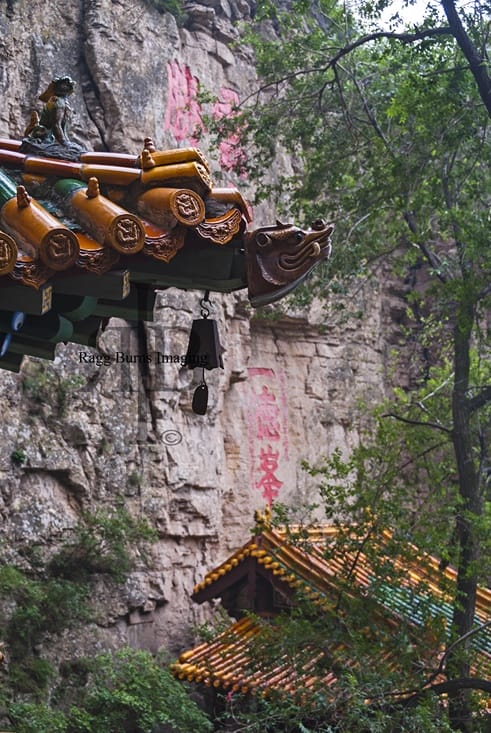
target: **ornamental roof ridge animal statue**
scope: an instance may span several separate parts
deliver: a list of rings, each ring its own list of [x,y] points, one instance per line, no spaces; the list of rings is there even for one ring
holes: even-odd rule
[[[333,225],[318,219],[305,231],[289,223],[250,229],[252,219],[249,206],[238,189],[214,187],[207,158],[196,147],[156,150],[152,140],[145,136],[141,155],[86,151],[68,139],[68,97],[75,85],[68,75],[54,78],[40,98],[46,105],[40,117],[33,115],[23,140],[0,138],[0,367],[18,371],[23,354],[52,355],[56,339],[94,345],[102,319],[115,315],[132,320],[151,319],[155,291],[169,287],[226,292],[247,288],[252,307],[272,303],[292,291],[318,263],[330,257]],[[8,325],[19,310],[27,314],[22,332],[13,332]]]
[[[319,261],[329,258],[331,251],[331,235],[334,229],[334,224],[328,224],[321,219],[317,219],[312,223],[311,228],[306,231],[292,224],[283,224],[277,220],[276,226],[262,227],[252,232],[244,234],[248,255],[248,280],[255,283],[254,293],[250,296],[251,302],[255,307],[273,302],[288,294],[304,280]]]
[[[36,111],[32,113],[30,122],[25,131],[21,147],[21,152],[38,154],[56,158],[75,160],[84,150],[81,146],[69,140],[68,134],[69,126],[73,112],[67,98],[73,93],[76,82],[69,76],[60,76],[54,78],[39,98],[44,104],[40,117]]]

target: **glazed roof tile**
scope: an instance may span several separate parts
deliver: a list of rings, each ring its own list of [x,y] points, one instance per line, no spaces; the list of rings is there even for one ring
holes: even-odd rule
[[[374,574],[368,556],[353,546],[348,552],[326,553],[326,548],[332,547],[339,530],[332,526],[322,526],[303,531],[264,528],[230,557],[207,574],[202,582],[195,587],[192,597],[199,602],[214,597],[214,585],[222,590],[228,575],[235,583],[242,566],[251,558],[275,578],[279,578],[294,591],[300,591],[324,612],[332,611],[339,589],[347,570],[359,593],[372,594],[380,608],[380,617],[385,624],[397,626],[397,619],[403,617],[416,629],[425,626],[421,603],[425,604],[426,611],[450,625],[452,612],[451,589],[455,587],[456,571],[450,567],[442,569],[437,558],[419,553],[413,546],[410,562],[390,559],[387,575],[381,583],[374,584]],[[171,668],[176,677],[230,690],[253,691],[282,690],[286,692],[320,683],[331,685],[337,680],[334,671],[320,677],[315,670],[320,654],[312,649],[312,663],[300,671],[292,662],[278,660],[277,664],[258,663],[251,652],[251,642],[259,634],[260,622],[252,617],[244,617],[212,640],[184,653]],[[489,627],[473,638],[475,657],[474,671],[487,678],[491,675],[491,631]],[[481,625],[489,620],[491,613],[491,589],[481,587],[478,591],[476,610],[476,624]],[[392,540],[391,532],[383,532],[382,543]],[[394,666],[398,663],[387,654],[387,665]]]
[[[251,305],[264,305],[283,297],[305,278],[315,264],[331,255],[330,235],[334,227],[318,219],[306,232],[291,224],[266,227],[268,244],[259,253],[255,235],[262,230],[246,231],[251,221],[250,207],[236,188],[214,188],[207,159],[197,147],[157,151],[148,137],[139,156],[108,152],[76,153],[74,158],[47,157],[47,153],[32,153],[33,140],[28,137],[21,140],[0,139],[0,317],[6,323],[0,331],[0,368],[19,371],[23,354],[52,358],[53,348],[46,347],[47,335],[26,339],[9,324],[8,318],[23,312],[28,318],[52,313],[76,323],[52,297],[57,294],[101,299],[87,315],[100,320],[73,327],[72,337],[54,339],[96,346],[99,326],[119,309],[126,320],[152,320],[151,307],[142,315],[138,307],[114,305],[132,295],[139,304],[143,289],[152,292],[170,287],[226,293],[248,288]],[[298,266],[283,267],[282,255],[291,252]],[[59,145],[56,155],[68,155],[69,149]]]
[[[323,655],[319,652],[312,654],[309,661],[296,665],[288,658],[276,660],[274,664],[268,665],[255,661],[252,646],[260,631],[261,627],[258,621],[251,617],[246,617],[234,623],[211,642],[203,644],[181,655],[178,662],[170,666],[171,670],[178,679],[201,683],[228,691],[245,693],[252,692],[283,691],[293,693],[300,689],[304,690],[320,682],[330,687],[336,680],[333,671],[321,676],[316,671],[317,665]]]
[[[375,576],[369,558],[356,547],[356,534],[351,538],[355,542],[347,552],[329,552],[338,534],[338,530],[334,525],[301,530],[297,528],[267,528],[250,540],[222,563],[206,574],[204,580],[195,586],[193,596],[198,595],[249,557],[255,558],[257,563],[285,582],[294,590],[302,590],[314,597],[328,601],[339,588],[339,582],[349,574],[355,580],[358,587],[369,589]],[[450,566],[442,569],[438,558],[419,552],[416,547],[410,546],[412,560],[390,558],[387,567],[387,583],[396,576],[404,589],[416,589],[422,584],[441,599],[446,599],[441,585],[453,588],[457,575],[455,569]],[[482,587],[478,589],[477,612],[487,619],[491,614],[491,589]],[[393,535],[386,530],[382,536],[384,542],[389,542]]]
[[[145,298],[149,303],[156,289],[174,286],[228,292],[248,286],[242,236],[250,219],[249,207],[237,189],[214,189],[205,156],[196,148],[156,151],[148,139],[141,156],[106,153],[83,153],[77,161],[52,158],[22,153],[23,141],[0,139],[0,354],[0,368],[19,371],[24,354],[53,359],[55,343],[71,340],[95,347],[98,333],[106,318],[117,315],[130,320],[152,320],[153,300],[143,314],[140,305]],[[66,298],[79,298],[77,312],[67,306]],[[69,321],[71,331],[69,335],[60,327],[63,321]],[[181,249],[189,248],[188,257],[182,257]]]

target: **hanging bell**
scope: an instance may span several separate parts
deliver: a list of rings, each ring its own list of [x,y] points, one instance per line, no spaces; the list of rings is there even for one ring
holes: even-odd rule
[[[195,319],[192,325],[186,358],[186,363],[189,369],[200,368],[204,368],[208,370],[216,368],[223,368],[223,362],[221,354],[221,348],[216,321],[212,319]]]
[[[189,369],[200,368],[210,370],[216,368],[224,368],[222,357],[222,348],[220,342],[216,320],[209,318],[208,297],[208,292],[205,296],[201,302],[201,318],[193,320],[186,357],[186,363]]]
[[[204,369],[210,370],[216,368],[223,368],[222,351],[216,321],[209,318],[209,290],[201,301],[201,319],[193,320],[186,358],[186,363],[189,369],[201,368],[202,372],[201,380],[194,393],[192,403],[193,413],[200,415],[206,415],[208,403],[208,389],[204,377]]]

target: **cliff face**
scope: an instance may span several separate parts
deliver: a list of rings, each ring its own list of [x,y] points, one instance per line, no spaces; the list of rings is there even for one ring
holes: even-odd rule
[[[55,75],[69,74],[78,84],[71,101],[76,113],[72,126],[72,138],[94,150],[140,151],[145,137],[152,137],[158,149],[192,141],[198,129],[203,127],[203,107],[197,97],[197,91],[210,91],[220,97],[212,114],[224,114],[239,97],[240,91],[249,89],[254,76],[250,55],[230,46],[240,36],[232,23],[239,18],[250,19],[250,6],[246,0],[199,3],[190,3],[186,13],[186,27],[179,28],[172,14],[160,12],[146,0],[87,0],[76,3],[44,3],[14,0],[3,9],[0,21],[2,70],[0,80],[3,103],[0,113],[0,136],[21,136],[38,97]]]
[[[304,312],[291,312],[279,319],[257,319],[248,306],[245,293],[212,297],[224,353],[224,368],[206,374],[210,395],[208,413],[203,417],[193,414],[190,400],[202,374],[183,365],[192,320],[199,317],[201,294],[168,289],[157,296],[154,321],[138,327],[113,318],[100,338],[99,351],[73,345],[59,348],[53,364],[27,359],[19,376],[0,371],[3,449],[0,459],[0,515],[2,519],[2,561],[29,566],[27,549],[36,545],[46,561],[65,540],[84,515],[122,502],[134,517],[145,517],[158,533],[146,563],[139,562],[123,587],[115,588],[101,582],[93,585],[94,617],[84,628],[51,639],[46,652],[54,658],[128,643],[135,646],[183,648],[192,624],[200,621],[206,612],[189,601],[192,588],[219,559],[243,542],[252,524],[254,510],[273,498],[295,506],[316,499],[316,485],[299,466],[302,459],[315,464],[337,447],[347,452],[356,441],[358,400],[375,404],[384,394],[388,348],[395,334],[392,317],[402,311],[398,294],[390,295],[373,283],[359,290],[353,307],[361,316],[341,324],[316,304]],[[196,127],[206,126],[197,86],[219,96],[210,113],[226,115],[236,100],[248,93],[255,79],[249,54],[231,45],[239,37],[233,21],[250,19],[253,3],[246,0],[211,0],[188,4],[185,28],[143,0],[85,0],[75,3],[16,0],[1,8],[0,39],[0,136],[20,137],[38,96],[55,74],[70,74],[75,80],[73,139],[91,148],[140,152],[144,137],[152,137],[159,148],[195,143]],[[247,182],[235,179],[230,166],[243,153],[233,137],[215,153],[215,180],[236,183],[247,193]],[[257,211],[258,223],[275,217],[265,210]]]

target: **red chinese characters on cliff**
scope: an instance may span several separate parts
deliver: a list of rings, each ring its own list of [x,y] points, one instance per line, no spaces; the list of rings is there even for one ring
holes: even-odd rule
[[[258,367],[248,369],[250,396],[248,415],[249,441],[249,461],[250,485],[259,490],[269,506],[277,498],[284,483],[281,477],[285,470],[288,457],[288,441],[286,429],[286,398],[282,375],[278,377],[273,369]]]
[[[176,60],[167,64],[168,89],[167,102],[164,120],[164,129],[172,133],[177,143],[187,143],[194,146],[198,144],[199,136],[202,132],[206,132],[202,107],[198,99],[199,81],[191,72],[188,66],[181,66]],[[246,155],[240,143],[240,136],[235,132],[219,143],[219,161],[222,168],[228,171],[242,169],[246,159]],[[234,115],[234,107],[240,102],[237,93],[223,86],[219,91],[218,100],[214,103],[211,113],[215,120],[220,120]]]
[[[197,135],[203,128],[200,105],[197,100],[198,92],[198,79],[192,75],[188,66],[182,67],[177,61],[167,62],[168,90],[167,102],[164,120],[164,129],[172,132],[177,143],[186,141],[192,145],[197,145]]]
[[[234,170],[243,173],[244,168],[247,158],[245,152],[241,145],[239,133],[233,133],[219,143],[220,159],[220,163],[223,168],[228,171]],[[215,120],[220,120],[226,118],[233,118],[235,109],[239,102],[238,94],[234,91],[223,87],[220,90],[220,97],[214,104],[212,113]]]

